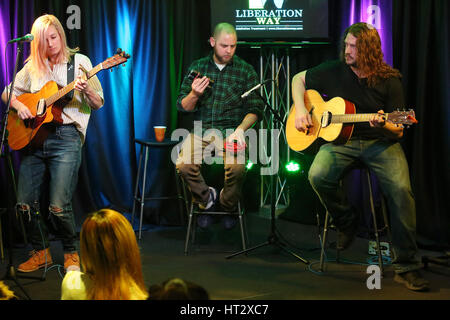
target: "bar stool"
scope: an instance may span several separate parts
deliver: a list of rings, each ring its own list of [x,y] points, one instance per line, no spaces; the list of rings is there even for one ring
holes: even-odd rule
[[[240,230],[241,241],[243,250],[246,250],[247,236],[246,228],[244,218],[244,209],[242,206],[241,201],[238,201],[236,212],[215,211],[210,211],[206,212],[198,208],[198,205],[191,201],[190,204],[190,208],[188,211],[188,221],[184,253],[188,256],[189,246],[190,244],[195,242],[195,236],[197,225],[197,215],[201,214],[205,214],[217,216],[224,216],[228,215],[237,217],[239,222]],[[187,185],[181,176],[180,177],[183,187],[184,198],[186,202],[186,206],[188,206]],[[216,160],[213,160],[209,163],[215,163]],[[220,159],[217,157],[212,157],[215,159]],[[203,165],[202,171],[204,167]]]
[[[177,196],[145,197],[145,192],[149,152],[149,148],[165,148],[169,149],[178,143],[178,141],[165,140],[161,142],[159,142],[154,139],[145,140],[139,139],[135,139],[135,143],[139,144],[141,147],[138,167],[135,188],[133,205],[131,223],[133,226],[136,207],[136,203],[139,203],[140,207],[140,217],[138,238],[140,241],[142,232],[143,214],[145,201],[154,200],[164,200],[179,199],[180,221],[184,222],[183,203],[184,198],[181,193],[177,172],[174,165],[174,175],[177,192]],[[144,157],[145,154],[144,167],[142,178],[142,188],[140,192],[139,187],[141,177],[142,161]],[[188,210],[186,206],[184,210]]]
[[[237,210],[234,212],[216,211],[210,212],[206,212],[198,209],[198,206],[192,202],[191,203],[188,220],[188,224],[186,237],[185,244],[185,255],[188,255],[189,244],[195,242],[195,236],[197,225],[197,218],[196,220],[198,214],[221,215],[225,215],[234,216],[238,217],[240,228],[240,232],[243,250],[246,250],[246,233],[244,219],[243,221],[244,212],[241,206],[241,202],[239,200]]]
[[[373,222],[373,226],[376,243],[376,250],[378,258],[378,262],[381,271],[381,275],[385,274],[384,273],[384,268],[383,263],[381,245],[380,247],[379,233],[385,229],[386,229],[390,243],[392,243],[392,238],[389,225],[389,221],[386,208],[385,203],[383,196],[381,196],[381,204],[384,223],[384,228],[379,229],[376,218],[376,215],[373,197],[373,191],[371,179],[371,175],[369,169],[365,167],[361,167],[357,169],[363,170],[366,174],[368,187],[369,191],[369,200],[370,210]],[[323,272],[325,249],[329,224],[329,220],[330,216],[328,210],[325,217],[323,235],[321,246],[321,250],[319,271]],[[339,262],[339,258],[340,250],[336,249],[336,261]]]

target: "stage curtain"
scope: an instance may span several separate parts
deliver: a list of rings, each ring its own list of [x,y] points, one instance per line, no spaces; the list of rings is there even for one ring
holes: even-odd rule
[[[419,123],[407,131],[407,137],[405,146],[410,166],[413,188],[416,196],[417,216],[417,233],[439,244],[448,246],[450,242],[450,206],[448,201],[450,180],[450,92],[449,88],[450,78],[450,24],[449,19],[450,3],[446,0],[417,1],[399,0],[393,2],[393,24],[394,64],[402,71],[407,105],[414,109]]]

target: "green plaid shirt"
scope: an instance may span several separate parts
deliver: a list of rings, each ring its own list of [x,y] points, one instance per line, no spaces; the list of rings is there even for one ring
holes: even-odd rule
[[[181,105],[181,101],[190,93],[192,82],[188,77],[189,71],[194,70],[198,71],[202,76],[206,76],[214,81],[212,88],[207,88],[199,99],[193,112],[195,121],[202,121],[203,132],[208,129],[214,128],[219,130],[224,134],[226,129],[236,129],[247,114],[252,113],[257,115],[260,120],[262,117],[262,112],[264,104],[259,96],[254,93],[245,98],[241,98],[241,95],[258,84],[258,77],[253,67],[240,58],[235,55],[230,63],[229,63],[220,71],[214,61],[212,53],[210,55],[195,61],[191,64],[186,75],[183,80],[177,102],[177,106],[179,110],[186,112]]]

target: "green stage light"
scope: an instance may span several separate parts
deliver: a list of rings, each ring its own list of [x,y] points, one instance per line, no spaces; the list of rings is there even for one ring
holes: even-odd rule
[[[251,170],[254,165],[254,163],[253,163],[249,160],[248,160],[246,165],[246,169],[249,170]]]
[[[294,161],[288,161],[290,162],[286,163],[285,168],[288,173],[296,173],[301,171],[301,167],[300,164]]]

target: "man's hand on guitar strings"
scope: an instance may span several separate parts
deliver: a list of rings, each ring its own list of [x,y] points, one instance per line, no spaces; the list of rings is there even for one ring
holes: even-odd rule
[[[309,134],[309,128],[313,127],[313,124],[312,119],[310,113],[307,112],[302,114],[298,114],[302,111],[297,111],[296,117],[295,120],[295,126],[297,130],[301,132],[306,132],[304,133]]]

